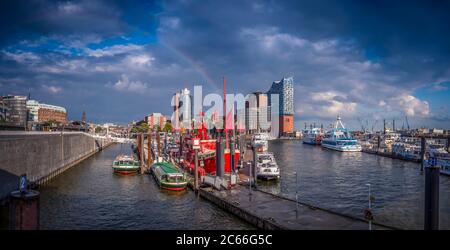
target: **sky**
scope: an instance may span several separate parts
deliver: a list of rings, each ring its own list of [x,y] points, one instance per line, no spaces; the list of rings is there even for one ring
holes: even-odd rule
[[[202,84],[204,93],[215,92],[220,93],[223,75],[227,78],[227,92],[247,94],[256,91],[268,91],[272,82],[286,76],[294,76],[295,124],[297,129],[304,128],[304,123],[331,124],[339,114],[347,126],[354,129],[369,128],[380,129],[385,118],[389,127],[395,118],[398,127],[405,126],[406,115],[411,127],[433,127],[450,128],[450,13],[450,1],[444,1],[321,0],[307,1],[258,1],[254,0],[206,1],[181,0],[177,1],[133,1],[91,0],[72,1],[20,0],[0,2],[0,94],[31,94],[31,98],[42,102],[67,107],[69,119],[80,120],[82,112],[86,111],[88,121],[98,123],[108,122],[125,123],[136,121],[153,112],[171,113],[171,97],[178,90]]]

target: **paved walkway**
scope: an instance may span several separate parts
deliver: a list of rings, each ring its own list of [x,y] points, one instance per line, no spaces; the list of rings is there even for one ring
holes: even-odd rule
[[[298,214],[296,211],[296,202],[253,189],[250,196],[248,187],[240,186],[232,190],[220,191],[207,189],[210,193],[256,216],[273,222],[287,229],[302,230],[368,230],[368,223],[364,221],[304,205],[298,204]],[[373,225],[371,229],[378,230],[385,230],[390,228],[379,225]]]

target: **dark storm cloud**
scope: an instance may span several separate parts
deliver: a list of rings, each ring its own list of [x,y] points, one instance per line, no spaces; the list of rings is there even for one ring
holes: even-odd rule
[[[115,6],[114,2],[106,1],[91,1],[87,0],[79,1],[63,1],[33,0],[19,0],[17,1],[2,1],[1,5],[0,18],[1,23],[0,27],[1,35],[0,44],[4,44],[8,42],[14,42],[20,39],[27,39],[42,36],[89,36],[102,37],[108,35],[117,35],[124,31],[127,25],[121,18],[122,14],[121,10]]]

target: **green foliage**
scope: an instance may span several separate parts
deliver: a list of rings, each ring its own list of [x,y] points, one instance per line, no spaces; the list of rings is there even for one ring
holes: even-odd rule
[[[132,133],[147,133],[149,129],[149,127],[147,123],[139,123],[141,124],[137,124],[132,127],[131,130]]]
[[[173,129],[173,127],[171,123],[166,122],[166,123],[163,129],[164,132],[171,132]]]
[[[99,126],[98,125],[95,129],[95,133],[101,133],[103,130],[103,128]]]

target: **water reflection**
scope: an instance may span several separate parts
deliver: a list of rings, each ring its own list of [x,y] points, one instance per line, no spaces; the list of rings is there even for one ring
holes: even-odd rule
[[[48,229],[252,229],[253,227],[204,200],[196,198],[192,191],[177,192],[161,191],[151,175],[134,175],[128,176],[116,175],[112,173],[111,164],[116,155],[120,153],[125,153],[129,150],[119,145],[114,145],[62,174],[53,180],[46,186],[41,189],[41,229]]]
[[[318,146],[305,145],[298,141],[270,141],[269,149],[275,153],[281,172],[281,177],[278,183],[270,184],[259,182],[259,188],[267,191],[294,199],[297,185],[300,200],[307,203],[339,212],[355,216],[362,217],[364,209],[368,206],[368,188],[366,184],[371,183],[372,193],[375,197],[375,202],[372,204],[376,221],[403,228],[418,229],[423,229],[424,185],[424,177],[420,170],[420,164],[402,161],[359,152],[348,152],[344,153],[322,148]],[[440,183],[440,228],[450,230],[450,178],[441,174]],[[296,179],[295,172],[298,172],[298,183],[296,186]]]

